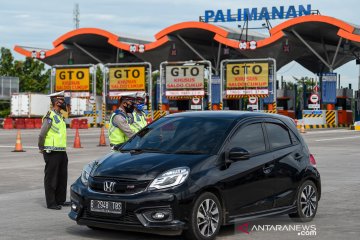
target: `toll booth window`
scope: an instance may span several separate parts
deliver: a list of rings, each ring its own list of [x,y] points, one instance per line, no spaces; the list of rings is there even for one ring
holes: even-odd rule
[[[256,154],[262,152],[264,152],[266,148],[265,145],[264,137],[262,127],[260,123],[256,124],[253,124],[246,126],[238,131],[233,137],[230,144],[231,148],[236,147],[240,147],[246,150],[251,154]]]
[[[279,124],[269,123],[267,123],[265,124],[267,132],[270,145],[271,148],[278,148],[286,146],[291,145],[292,142],[291,141],[289,131],[283,126]]]

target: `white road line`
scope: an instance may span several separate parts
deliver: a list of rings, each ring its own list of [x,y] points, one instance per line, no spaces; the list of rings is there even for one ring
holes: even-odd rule
[[[328,130],[308,131],[306,133],[307,135],[322,134],[340,133],[354,133],[354,131],[348,130],[338,129],[340,130]]]
[[[339,138],[335,138],[323,139],[315,140],[316,142],[329,141],[338,140],[349,139],[360,138],[360,136],[355,136],[351,137],[347,137]]]
[[[1,145],[0,144],[0,148],[14,148],[15,146]],[[38,149],[38,147],[32,146],[23,146],[24,150],[25,148],[32,149]]]

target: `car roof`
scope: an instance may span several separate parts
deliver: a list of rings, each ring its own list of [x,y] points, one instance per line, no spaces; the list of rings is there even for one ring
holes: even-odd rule
[[[221,111],[198,111],[184,112],[167,115],[166,117],[171,117],[169,118],[176,117],[201,117],[220,118],[238,120],[239,120],[250,117],[270,117],[280,119],[288,119],[289,118],[281,115],[258,112],[242,111],[236,110],[230,111],[232,110],[223,110]]]

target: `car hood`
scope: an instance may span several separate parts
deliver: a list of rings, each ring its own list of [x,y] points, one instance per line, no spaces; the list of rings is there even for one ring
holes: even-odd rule
[[[154,153],[140,153],[135,154],[127,153],[121,153],[118,152],[109,154],[97,162],[99,163],[94,168],[91,174],[94,177],[115,177],[127,179],[142,180],[152,180],[162,173],[168,170],[179,167],[188,167],[191,169],[196,165],[207,159],[210,155],[188,154],[176,154]]]

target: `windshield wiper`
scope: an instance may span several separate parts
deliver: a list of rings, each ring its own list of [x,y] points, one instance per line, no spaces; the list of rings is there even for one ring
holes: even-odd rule
[[[166,152],[160,149],[154,148],[133,148],[135,149],[130,149],[130,153],[135,153],[150,152]]]
[[[204,154],[208,153],[206,151],[192,150],[181,150],[173,152],[175,154]]]

